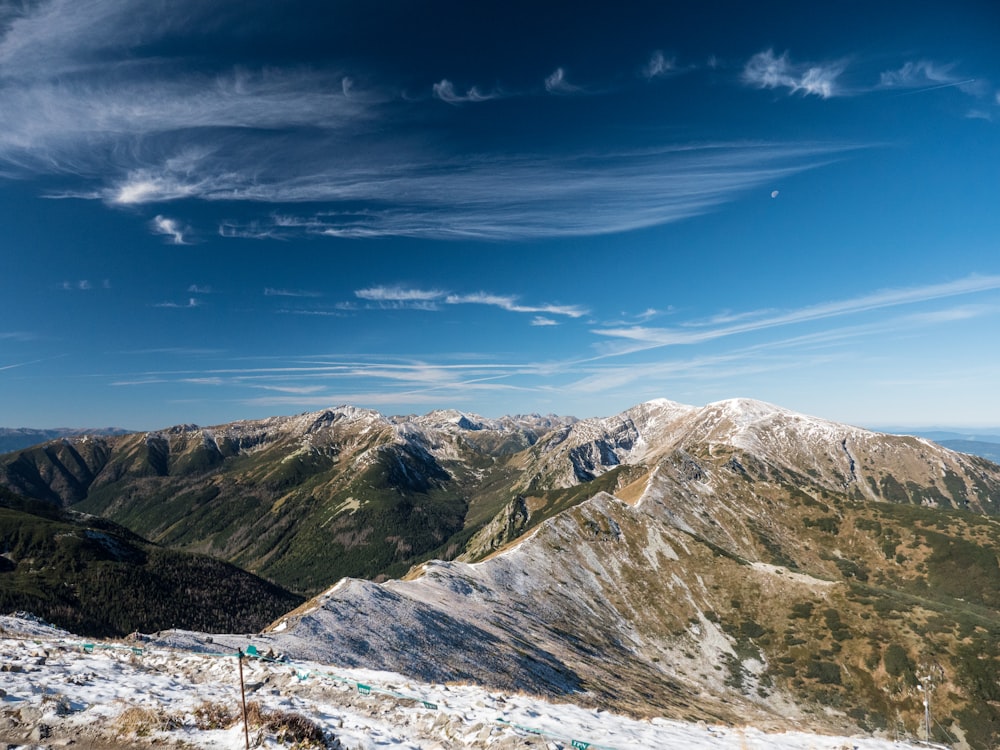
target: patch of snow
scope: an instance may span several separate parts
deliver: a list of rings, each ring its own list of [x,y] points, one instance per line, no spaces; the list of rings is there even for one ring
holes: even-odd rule
[[[458,746],[487,748],[568,747],[574,742],[600,750],[627,750],[633,748],[684,747],[688,750],[839,750],[845,746],[859,750],[909,750],[917,745],[865,737],[824,736],[801,732],[770,734],[750,727],[726,727],[661,719],[635,720],[606,711],[544,701],[526,694],[491,691],[473,685],[423,683],[391,673],[314,663],[244,658],[243,673],[249,699],[266,710],[290,712],[308,718],[347,749],[384,748],[402,750]],[[194,713],[206,702],[239,716],[240,684],[235,651],[207,654],[135,643],[87,642],[32,620],[4,617],[0,644],[7,667],[0,710],[6,736],[16,731],[25,736],[43,724],[50,728],[47,744],[56,745],[71,739],[97,738],[122,744],[132,739],[120,718],[129,709],[140,710],[161,726],[149,728],[146,742],[236,750],[244,745],[244,731],[240,720],[223,729],[198,728]],[[277,737],[253,725],[249,730],[256,747],[275,748],[282,746]],[[7,635],[16,630],[27,637]]]

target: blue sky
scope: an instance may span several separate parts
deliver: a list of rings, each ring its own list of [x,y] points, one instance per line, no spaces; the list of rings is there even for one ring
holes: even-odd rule
[[[1000,8],[987,2],[909,3],[687,3],[391,2],[38,0],[0,4],[0,425],[160,427],[288,414],[348,403],[399,415],[450,407],[491,416],[531,412],[605,416],[657,396],[695,405],[741,395],[860,425],[1000,426],[1000,54]]]

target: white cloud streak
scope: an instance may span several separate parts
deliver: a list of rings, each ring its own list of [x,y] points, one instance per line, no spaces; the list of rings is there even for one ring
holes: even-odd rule
[[[220,236],[238,238],[286,238],[314,235],[351,239],[388,236],[451,239],[515,240],[617,233],[669,223],[704,214],[767,182],[823,165],[843,154],[850,146],[741,143],[700,144],[642,151],[564,154],[449,154],[447,146],[431,146],[420,104],[377,89],[362,87],[339,66],[253,69],[219,63],[214,71],[187,59],[150,57],[145,50],[167,36],[197,30],[203,18],[220,13],[218,4],[183,0],[148,8],[126,0],[49,0],[22,6],[0,35],[0,170],[13,175],[58,175],[66,187],[52,195],[99,199],[112,206],[157,205],[182,199],[264,205],[270,215],[241,222],[217,221]],[[449,78],[432,85],[437,99],[456,105],[502,96],[473,86],[462,93]],[[827,96],[833,86],[826,67],[796,78],[798,89]],[[552,94],[587,93],[559,67],[545,79],[545,89]],[[180,222],[161,214],[153,229],[180,245],[188,239]],[[276,204],[326,203],[331,209],[301,216],[272,213]],[[654,53],[647,66],[648,74],[665,75],[673,63]]]
[[[584,308],[578,306],[556,305],[531,306],[519,304],[516,297],[492,294],[483,292],[472,294],[462,295],[452,294],[447,296],[444,300],[446,304],[454,305],[461,304],[473,304],[495,306],[510,312],[525,313],[540,313],[567,316],[573,318],[578,318],[586,315],[588,311]]]
[[[264,289],[264,296],[292,297],[301,298],[317,298],[322,296],[321,293],[313,291],[275,288],[268,287]]]
[[[60,289],[67,291],[91,291],[94,287],[91,281],[85,279],[73,282],[69,281],[63,281],[60,285]],[[102,288],[109,289],[111,285],[107,282],[103,282]]]
[[[246,225],[229,223],[219,231],[226,236],[289,236],[315,234],[341,238],[399,236],[457,240],[466,239],[513,240],[610,234],[674,222],[707,213],[751,190],[843,157],[855,147],[829,144],[751,144],[723,143],[577,156],[491,156],[432,163],[346,168],[337,174],[309,174],[286,179],[280,174],[252,185],[234,186],[232,173],[213,187],[203,184],[202,198],[208,200],[239,199],[272,202],[311,202],[364,201],[376,195],[384,207],[350,211],[330,211],[302,217],[284,215]]]
[[[15,369],[37,363],[44,360],[35,360],[33,361],[16,363],[12,364],[4,365],[0,365],[0,371],[3,371]]]
[[[153,229],[156,233],[168,236],[172,244],[181,245],[188,244],[185,239],[185,231],[176,220],[158,214],[153,220],[152,225]]]
[[[666,58],[661,50],[657,50],[651,56],[642,71],[642,76],[648,80],[667,76],[677,71],[676,60]]]
[[[192,309],[200,307],[201,303],[197,299],[192,297],[185,303],[165,302],[152,305],[157,308],[176,309]]]
[[[845,63],[837,62],[816,65],[793,63],[786,52],[779,57],[775,55],[772,48],[753,55],[747,62],[743,70],[742,79],[746,84],[759,88],[775,89],[786,88],[792,93],[799,93],[818,96],[825,99],[845,93],[838,85],[838,79],[845,69]]]
[[[313,394],[321,392],[325,390],[325,386],[319,385],[312,386],[272,385],[252,385],[251,387],[262,390],[274,391],[283,393],[287,393],[305,395]]]
[[[646,329],[639,346],[591,359],[510,363],[472,354],[444,355],[437,361],[403,361],[399,359],[348,361],[322,356],[303,358],[295,365],[220,368],[183,372],[150,372],[118,380],[117,385],[143,385],[172,382],[246,388],[275,394],[236,400],[255,405],[317,407],[349,403],[407,409],[414,404],[440,404],[444,392],[450,404],[516,394],[519,401],[526,394],[543,401],[552,390],[588,403],[595,395],[628,403],[669,393],[696,392],[702,395],[720,391],[729,395],[733,386],[772,372],[834,367],[882,367],[858,342],[863,339],[876,340],[916,333],[919,329],[997,314],[1000,303],[985,301],[903,311],[896,315],[848,319],[859,314],[1000,289],[1000,276],[983,276],[912,288],[887,290],[784,312],[723,313],[694,326],[676,328],[666,335],[666,329]],[[699,344],[727,336],[827,319],[839,321],[832,325],[773,337],[720,353],[698,352],[683,358],[675,348],[657,357],[632,357],[616,363],[605,358],[611,354],[623,355],[674,343]],[[438,291],[385,286],[363,290],[370,301],[417,300],[443,302]],[[464,295],[489,303],[495,295]],[[534,320],[547,318],[536,313]]]
[[[521,304],[516,296],[480,292],[469,294],[456,294],[434,289],[430,290],[404,287],[398,286],[380,286],[356,290],[355,295],[360,299],[391,307],[409,307],[417,309],[440,309],[440,305],[464,305],[469,304],[493,306],[509,312],[535,314],[559,315],[577,319],[587,314],[587,309],[574,305],[529,305]],[[532,323],[536,325],[544,325],[552,323]]]
[[[445,296],[445,292],[437,290],[425,290],[395,286],[379,286],[354,291],[356,296],[361,299],[379,302],[430,302],[439,300]]]
[[[567,79],[565,68],[559,67],[545,78],[544,85],[547,92],[554,94],[575,94],[584,91],[581,87],[570,83]]]
[[[922,88],[927,86],[946,85],[953,85],[958,79],[952,74],[955,64],[941,65],[928,60],[907,62],[896,70],[882,72],[880,76],[880,86],[888,88]]]
[[[851,299],[820,304],[782,313],[768,314],[749,320],[720,325],[711,324],[702,328],[650,328],[639,326],[599,329],[593,330],[595,334],[628,342],[620,345],[613,345],[605,354],[611,356],[668,346],[697,344],[725,337],[785,326],[850,315],[887,308],[1000,289],[1000,276],[971,276],[957,281],[907,289],[887,290]]]
[[[460,94],[456,91],[453,83],[447,79],[443,79],[438,83],[433,84],[432,89],[435,97],[446,103],[454,105],[469,103],[477,103],[499,98],[500,94],[495,91],[487,93],[480,91],[478,87],[474,86],[468,89],[465,94]]]
[[[0,340],[6,340],[23,342],[36,340],[37,336],[35,334],[21,331],[8,331],[6,332],[0,332]]]

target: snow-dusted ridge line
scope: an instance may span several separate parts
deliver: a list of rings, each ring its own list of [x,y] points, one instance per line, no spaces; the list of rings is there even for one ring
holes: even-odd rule
[[[340,669],[343,685],[325,677],[329,668],[318,664],[280,664],[254,659],[244,661],[245,679],[251,690],[249,699],[261,703],[265,709],[291,711],[312,719],[346,748],[416,750],[440,743],[505,750],[526,747],[531,737],[552,739],[555,747],[569,748],[572,738],[580,738],[578,746],[612,750],[682,746],[692,750],[840,750],[845,746],[866,750],[908,750],[917,746],[883,740],[816,735],[800,732],[769,734],[753,728],[733,728],[658,719],[641,721],[569,704],[555,704],[522,695],[497,693],[468,685],[426,685],[392,674]],[[145,647],[139,657],[129,648],[84,650],[72,635],[32,621],[0,616],[0,645],[10,666],[0,703],[0,725],[9,738],[15,730],[26,737],[45,726],[50,744],[61,737],[92,738],[145,744],[140,738],[121,734],[120,716],[131,707],[178,720],[169,730],[153,729],[146,740],[159,744],[179,742],[218,750],[243,747],[243,728],[240,722],[227,729],[198,730],[191,714],[204,701],[234,708],[239,705],[238,681],[233,656],[214,657],[161,646]],[[214,648],[246,649],[247,638],[215,636]],[[400,690],[438,698],[435,709],[418,700],[391,695]],[[276,737],[260,734],[261,748],[280,747]],[[383,693],[359,694],[357,685],[386,687]]]
[[[278,416],[204,427],[186,423],[145,433],[146,441],[168,440],[171,436],[200,432],[204,447],[218,450],[221,439],[238,443],[242,453],[254,453],[282,440],[308,441],[309,436],[328,430],[365,435],[375,430],[389,430],[394,444],[423,443],[431,454],[445,460],[456,458],[455,447],[431,438],[431,434],[454,440],[480,431],[501,434],[533,432],[552,448],[568,440],[575,446],[582,465],[577,470],[595,476],[616,465],[639,463],[650,459],[693,430],[700,431],[709,443],[721,441],[747,450],[761,447],[757,432],[766,428],[775,428],[780,432],[794,431],[815,439],[871,439],[880,434],[802,414],[769,403],[745,398],[726,399],[698,407],[659,398],[643,402],[616,415],[584,419],[534,414],[487,418],[474,413],[450,409],[435,410],[423,415],[387,416],[377,411],[346,404],[290,416]],[[564,484],[575,483],[568,475]]]

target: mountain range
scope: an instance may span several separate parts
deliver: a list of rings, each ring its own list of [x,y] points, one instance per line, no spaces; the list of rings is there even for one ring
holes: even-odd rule
[[[162,546],[221,558],[314,599],[277,619],[261,641],[293,656],[392,670],[434,681],[467,680],[631,713],[784,727],[793,724],[915,735],[924,727],[923,695],[933,695],[931,738],[973,748],[992,748],[1000,734],[1000,467],[978,457],[950,451],[924,439],[883,434],[813,418],[759,402],[738,399],[695,407],[658,399],[609,418],[580,420],[534,415],[490,420],[449,410],[402,418],[350,407],[205,428],[184,425],[153,433],[61,439],[0,458],[0,483],[22,495],[110,519]]]
[[[126,434],[130,431],[119,428],[59,428],[45,429],[0,427],[0,453],[10,452],[55,439],[85,435],[121,435]]]

